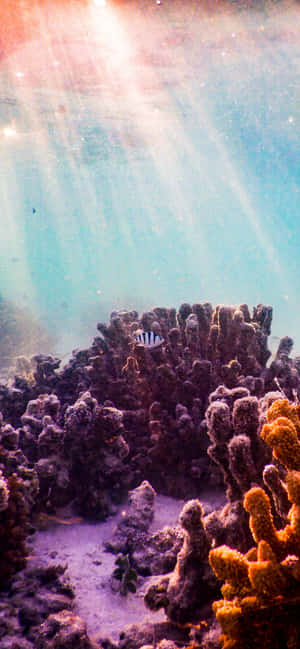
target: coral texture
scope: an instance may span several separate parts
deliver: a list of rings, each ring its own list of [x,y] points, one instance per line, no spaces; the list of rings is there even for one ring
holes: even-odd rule
[[[232,407],[224,394],[216,399],[211,397],[223,384],[223,391],[237,390],[236,399],[248,396],[259,399],[268,391],[280,390],[291,399],[299,386],[299,364],[289,357],[293,343],[289,337],[281,340],[276,357],[270,367],[265,366],[270,355],[267,346],[272,317],[272,307],[257,304],[252,313],[244,303],[237,307],[206,303],[183,304],[178,309],[157,307],[140,315],[134,310],[113,312],[108,323],[97,323],[98,334],[88,349],[74,351],[68,363],[60,370],[60,359],[44,354],[37,354],[29,360],[22,358],[16,363],[14,380],[0,384],[0,407],[5,421],[19,431],[22,449],[29,461],[39,463],[37,469],[41,478],[40,498],[45,507],[47,494],[50,489],[49,507],[54,508],[71,501],[74,496],[69,461],[59,450],[59,446],[68,434],[68,417],[65,412],[88,392],[99,406],[116,409],[123,412],[124,437],[128,445],[127,476],[129,488],[134,488],[145,478],[161,493],[178,497],[193,498],[199,496],[203,484],[222,485],[222,479],[215,461],[222,465],[222,458],[211,449],[210,458],[206,451],[209,444],[205,412],[210,401],[222,400]],[[136,341],[135,332],[140,329],[160,335],[164,341],[158,348],[149,349]],[[236,475],[241,455],[247,459],[247,466],[251,466],[249,451],[240,439],[240,444],[234,443],[230,449]],[[50,398],[58,401],[58,410],[50,412],[33,404]],[[264,463],[259,453],[255,453],[253,434],[250,449],[255,468],[257,458]],[[252,414],[248,403],[248,419],[245,411],[243,421],[249,424]],[[247,434],[241,424],[239,431],[234,426],[234,435]],[[107,505],[102,505],[103,512],[108,511]],[[234,492],[237,483],[231,485]]]
[[[222,546],[210,551],[209,560],[216,575],[226,583],[222,588],[223,599],[214,603],[214,610],[223,632],[221,637],[223,649],[240,649],[265,647],[269,649],[300,648],[300,626],[298,612],[300,601],[300,470],[299,454],[300,444],[298,435],[300,431],[299,406],[290,404],[287,400],[276,400],[271,406],[267,414],[268,423],[262,429],[261,436],[271,446],[274,456],[281,461],[287,470],[286,479],[287,496],[291,505],[288,515],[288,523],[280,530],[276,529],[272,515],[270,498],[261,487],[253,487],[247,492],[244,499],[244,508],[250,514],[249,525],[256,546],[245,555],[226,546]]]
[[[0,587],[6,584],[7,580],[17,571],[23,568],[26,563],[27,549],[25,541],[29,530],[29,521],[27,504],[22,492],[22,482],[14,473],[6,480],[1,476],[2,490],[1,488],[2,504],[0,515]]]
[[[155,610],[164,608],[169,619],[173,622],[182,624],[195,621],[203,604],[210,600],[216,591],[216,583],[208,565],[208,556],[210,544],[205,531],[202,520],[203,513],[201,503],[194,499],[185,504],[181,513],[179,521],[185,533],[183,545],[177,556],[176,564],[172,573],[167,577],[162,578],[157,584],[150,586],[145,596],[145,602],[150,609]]]
[[[216,593],[216,580],[207,562],[210,545],[231,545],[238,550],[216,549],[216,569],[227,582],[223,589],[224,601],[247,646],[247,634],[254,647],[272,642],[264,634],[264,625],[274,618],[273,648],[297,646],[298,627],[294,625],[294,603],[298,601],[299,570],[299,408],[288,401],[300,397],[299,359],[291,359],[292,339],[282,338],[270,367],[268,344],[272,318],[272,308],[259,304],[251,312],[247,305],[214,307],[208,303],[182,304],[178,309],[157,307],[140,315],[135,311],[113,312],[108,323],[97,323],[98,333],[89,348],[75,351],[62,369],[58,358],[40,352],[29,359],[18,357],[12,376],[0,384],[0,585],[15,588],[15,572],[26,563],[25,541],[31,521],[44,514],[48,518],[64,505],[85,517],[105,519],[130,491],[131,502],[111,542],[128,556],[134,568],[144,575],[158,571],[165,576],[149,595],[150,608],[164,608],[176,627],[197,623]],[[54,594],[55,617],[47,621],[49,608],[36,611],[38,598],[31,598],[29,585],[24,606],[10,616],[14,627],[16,614],[27,634],[22,646],[27,649],[39,638],[40,646],[56,647],[79,644],[90,647],[83,623],[60,613],[63,608],[70,608],[61,591]],[[180,528],[167,528],[149,537],[148,531],[153,513],[154,489],[160,493],[190,499],[182,513]],[[206,487],[223,488],[225,482],[228,502],[221,510],[203,517],[198,497]],[[160,336],[161,345],[152,348],[137,341],[136,332],[140,329]],[[223,629],[227,648],[235,646],[236,636]],[[252,643],[251,622],[258,635]],[[243,610],[235,619],[232,606]],[[216,626],[206,644],[214,642]],[[289,614],[292,624],[284,626]],[[254,538],[258,547],[250,550]],[[19,632],[17,642],[22,647]]]
[[[148,530],[154,516],[154,509],[156,493],[148,481],[143,481],[137,488],[128,493],[128,506],[127,510],[123,510],[121,519],[113,534],[112,538],[104,544],[107,549],[115,553],[127,554],[131,555],[133,551],[138,549],[146,540]]]
[[[243,497],[247,490],[255,485],[263,486],[263,470],[266,463],[271,461],[271,451],[260,438],[259,433],[262,415],[261,404],[262,400],[250,395],[249,391],[243,387],[237,387],[230,390],[221,384],[209,397],[210,403],[206,412],[206,417],[208,432],[211,443],[207,452],[216,465],[221,470],[226,489],[227,503],[221,511],[211,513],[205,520],[205,528],[215,545],[229,544],[244,552],[250,548],[252,541],[249,531],[247,516],[243,507]]]

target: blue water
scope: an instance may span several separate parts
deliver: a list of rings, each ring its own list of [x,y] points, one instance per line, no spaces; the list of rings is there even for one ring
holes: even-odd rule
[[[269,3],[259,10],[241,2],[206,8],[195,2],[155,2],[111,4],[108,0],[105,6],[87,4],[35,16],[40,28],[0,61],[0,194],[1,208],[0,237],[0,294],[39,318],[56,337],[55,350],[64,355],[74,347],[90,343],[97,320],[105,319],[113,308],[177,306],[183,301],[235,304],[246,301],[250,306],[262,302],[274,306],[273,335],[291,335],[295,341],[295,353],[300,353],[299,260],[300,152],[300,10],[296,3]]]

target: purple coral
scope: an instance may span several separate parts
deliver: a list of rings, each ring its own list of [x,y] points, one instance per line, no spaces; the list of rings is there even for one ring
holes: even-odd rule
[[[209,601],[217,590],[216,582],[208,564],[208,555],[210,548],[210,543],[205,530],[202,519],[203,513],[201,503],[194,499],[185,504],[181,513],[179,521],[184,531],[184,540],[183,545],[177,556],[176,565],[169,578],[165,577],[157,584],[150,587],[145,596],[146,605],[153,610],[163,607],[169,619],[173,622],[181,624],[198,621],[201,607]]]

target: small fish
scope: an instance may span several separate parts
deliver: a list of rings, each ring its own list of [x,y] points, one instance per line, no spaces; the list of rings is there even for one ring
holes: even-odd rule
[[[141,344],[142,345],[146,348],[148,349],[152,349],[157,347],[161,345],[164,341],[164,340],[159,334],[155,334],[153,331],[149,331],[145,332],[140,330],[141,331],[137,331],[134,337],[137,343]]]

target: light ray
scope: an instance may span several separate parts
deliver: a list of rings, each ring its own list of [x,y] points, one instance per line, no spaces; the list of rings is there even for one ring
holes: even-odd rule
[[[26,199],[40,205],[38,217],[32,217],[32,233],[28,224],[26,234],[20,224],[24,203],[19,171],[10,175],[10,188],[15,184],[14,204],[7,189],[4,203],[9,221],[8,240],[21,242],[12,249],[23,256],[22,271],[26,284],[31,283],[38,306],[41,290],[31,276],[33,265],[30,254],[35,255],[33,240],[59,259],[52,291],[61,294],[66,283],[75,285],[65,292],[79,303],[84,293],[105,294],[105,272],[109,290],[126,290],[126,283],[135,282],[134,290],[142,294],[153,289],[153,272],[158,283],[163,272],[163,263],[157,269],[155,245],[165,246],[166,264],[172,259],[172,232],[176,234],[184,253],[185,274],[196,267],[195,257],[208,267],[215,269],[215,251],[209,237],[210,221],[219,233],[226,225],[226,211],[231,209],[230,199],[235,205],[235,215],[230,222],[231,228],[239,208],[246,232],[251,231],[258,247],[268,261],[270,275],[275,276],[281,286],[286,284],[284,268],[264,217],[256,204],[256,198],[247,186],[244,171],[239,169],[231,143],[224,138],[213,116],[214,87],[210,90],[206,85],[212,65],[209,52],[222,71],[218,78],[228,85],[243,68],[235,67],[239,59],[247,72],[250,60],[255,69],[255,27],[245,26],[242,19],[225,13],[211,16],[211,9],[201,15],[201,30],[191,14],[184,29],[180,3],[170,13],[166,2],[160,7],[153,6],[144,13],[125,10],[109,1],[91,0],[90,5],[72,7],[70,11],[59,7],[36,10],[34,17],[34,39],[8,59],[6,70],[15,87],[15,95],[21,109],[18,119],[5,121],[1,126],[1,145],[27,148],[26,175],[31,174],[32,195]],[[286,128],[294,128],[298,117],[291,110],[286,117]],[[12,168],[16,148],[5,152]],[[225,196],[229,204],[222,211],[214,212]],[[265,39],[268,25],[257,26]],[[47,263],[42,259],[45,287]],[[180,86],[184,89],[185,99],[180,103]],[[199,19],[199,5],[195,4],[193,9]],[[192,42],[186,49],[186,37]],[[160,17],[153,21],[153,11]],[[224,196],[215,197],[224,190]]]

